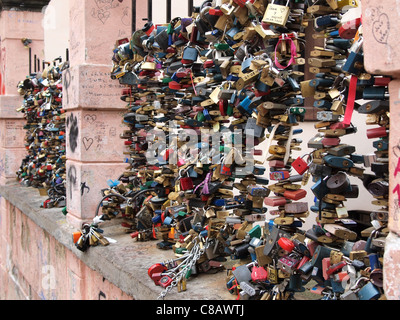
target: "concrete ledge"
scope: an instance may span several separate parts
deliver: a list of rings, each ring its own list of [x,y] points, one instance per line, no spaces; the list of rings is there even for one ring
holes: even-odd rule
[[[163,290],[161,287],[156,286],[147,273],[148,268],[153,264],[174,258],[172,250],[164,251],[156,248],[156,241],[146,242],[136,242],[127,235],[120,226],[121,218],[117,218],[101,225],[105,236],[113,239],[118,242],[105,247],[101,246],[91,247],[85,252],[78,251],[72,241],[72,233],[77,230],[67,223],[66,219],[59,208],[45,209],[40,208],[41,203],[45,200],[45,197],[40,197],[37,189],[24,187],[17,184],[5,186],[0,186],[0,195],[21,211],[36,224],[52,236],[81,260],[85,265],[94,270],[134,299],[139,300],[155,300]],[[193,276],[188,280],[186,292],[178,293],[176,287],[166,296],[165,300],[235,300],[236,296],[230,294],[226,288],[226,271],[215,274],[200,274]]]

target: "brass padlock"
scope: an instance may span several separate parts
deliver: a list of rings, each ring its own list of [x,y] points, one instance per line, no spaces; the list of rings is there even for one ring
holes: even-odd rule
[[[275,0],[274,0],[269,4],[268,5],[267,9],[265,12],[262,22],[269,24],[280,26],[284,27],[286,25],[290,12],[289,4],[289,0],[287,1],[286,6],[274,4]]]
[[[144,70],[148,70],[152,71],[156,70],[156,64],[153,62],[143,62],[141,66],[141,69]]]

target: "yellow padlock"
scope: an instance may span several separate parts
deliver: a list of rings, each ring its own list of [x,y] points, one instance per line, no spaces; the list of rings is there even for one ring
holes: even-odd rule
[[[141,66],[141,69],[144,70],[148,70],[152,71],[156,70],[156,64],[153,62],[143,62]]]
[[[286,6],[274,4],[275,0],[273,0],[269,5],[268,3],[267,9],[262,20],[262,22],[269,24],[280,26],[285,26],[287,22],[290,12],[289,4],[289,0],[287,1]]]

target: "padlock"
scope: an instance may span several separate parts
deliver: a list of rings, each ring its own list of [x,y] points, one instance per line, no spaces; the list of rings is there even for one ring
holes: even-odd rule
[[[300,261],[299,257],[296,255],[288,255],[290,256],[285,256],[280,258],[278,261],[278,269],[282,270],[284,272],[289,274],[293,274],[295,271],[297,266]]]
[[[185,177],[180,176],[182,177],[179,178],[180,188],[183,191],[192,190],[194,186],[193,185],[193,180],[189,176]]]
[[[342,193],[348,190],[351,184],[349,179],[345,172],[340,172],[330,177],[326,182],[327,189],[328,187],[332,193]]]
[[[275,265],[275,264],[271,265],[268,265],[267,269],[268,273],[268,281],[272,284],[277,284],[278,282],[278,270]]]
[[[270,172],[270,180],[284,180],[289,178],[290,177],[290,173],[287,171],[272,171],[274,172]]]
[[[280,247],[288,253],[291,253],[295,247],[294,243],[289,239],[284,237],[281,237],[277,242]]]
[[[354,166],[354,164],[352,160],[348,158],[344,157],[337,157],[332,155],[328,155],[323,158],[326,163],[333,167],[345,169],[343,168],[350,168]]]
[[[285,213],[292,214],[300,214],[304,213],[308,211],[308,203],[306,202],[297,202],[293,203],[289,203],[285,204],[284,211],[285,209]]]
[[[358,292],[357,295],[360,300],[377,300],[381,295],[380,291],[379,290],[372,282],[369,282],[361,288]]]
[[[364,57],[362,53],[360,53],[360,49],[362,48],[363,40],[361,36],[353,45],[351,49],[350,48],[350,53],[345,63],[342,68],[343,71],[356,75],[360,75],[363,72],[364,68]]]
[[[286,190],[283,194],[284,197],[288,199],[297,201],[298,200],[302,199],[307,196],[307,191],[303,189],[299,189],[299,190],[292,191],[290,190]]]
[[[185,47],[183,53],[182,60],[184,60],[186,62],[191,61],[193,62],[197,60],[198,56],[198,51],[196,48],[192,47]]]
[[[164,288],[166,288],[170,286],[173,281],[174,280],[170,277],[165,275],[163,276],[159,279],[158,284],[159,285]]]
[[[268,272],[261,266],[255,266],[252,268],[251,275],[251,280],[255,282],[259,281],[262,282],[266,281],[268,277]]]
[[[290,12],[289,4],[289,0],[286,2],[286,6],[274,4],[275,0],[274,0],[270,3],[269,3],[266,10],[262,20],[263,23],[275,25],[283,27],[285,26],[288,20]]]
[[[301,175],[303,175],[309,168],[309,166],[306,161],[304,161],[303,157],[299,157],[294,161],[292,162],[291,166]]]

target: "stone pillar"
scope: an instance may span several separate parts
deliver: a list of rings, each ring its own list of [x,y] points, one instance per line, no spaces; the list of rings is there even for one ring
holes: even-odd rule
[[[400,214],[400,142],[399,138],[400,130],[400,116],[397,111],[400,105],[400,55],[398,51],[399,48],[400,8],[398,1],[390,0],[384,2],[376,0],[362,0],[362,17],[364,40],[364,57],[365,69],[372,74],[380,74],[394,77],[389,86],[390,102],[390,130],[389,153],[389,221],[388,225],[390,233],[386,240],[384,259],[384,288],[387,299],[396,300],[400,299],[400,279],[398,276],[398,264],[400,260],[400,224],[399,220]]]
[[[16,109],[21,106],[23,100],[17,91],[17,86],[20,80],[24,80],[29,73],[29,46],[31,50],[32,64],[32,73],[34,70],[34,54],[39,59],[43,60],[43,30],[42,25],[43,15],[40,7],[31,8],[28,4],[22,11],[19,7],[19,1],[7,1],[7,6],[3,6],[0,15],[0,184],[4,185],[15,181],[16,177],[16,172],[27,152],[24,146],[25,131],[23,128],[25,121],[22,113],[16,112]],[[36,1],[43,6],[49,1]],[[22,39],[29,39],[24,45]]]
[[[107,180],[116,180],[123,172],[125,168],[123,151],[123,143],[119,136],[126,128],[122,123],[122,116],[126,103],[120,99],[123,87],[110,77],[113,51],[117,40],[131,37],[132,19],[132,0],[109,1],[70,0],[70,68],[63,73],[64,107],[67,112],[67,162],[66,166],[67,174],[67,219],[73,226],[81,227],[83,221],[91,221],[94,217],[97,206],[101,199],[101,190],[108,187]]]

